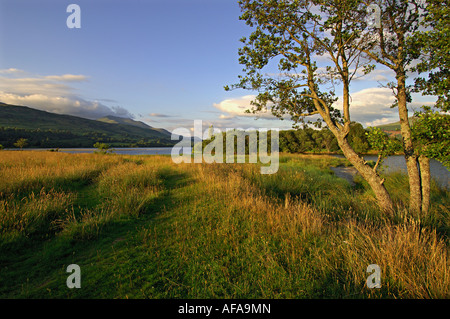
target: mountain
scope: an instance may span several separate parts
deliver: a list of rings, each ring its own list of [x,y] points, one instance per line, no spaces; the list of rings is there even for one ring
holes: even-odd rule
[[[135,121],[129,118],[124,118],[113,116],[108,116],[100,118],[96,120],[99,121],[112,124],[125,124],[143,128],[149,129],[153,128],[152,127],[140,121]]]
[[[177,141],[171,141],[171,133],[163,129],[154,128],[142,122],[117,117],[109,116],[96,120],[91,120],[74,116],[57,114],[39,110],[24,106],[11,105],[0,102],[0,144],[6,147],[11,147],[18,138],[26,138],[30,147],[92,147],[95,142],[105,142],[115,147],[137,146],[144,147],[173,146]]]
[[[164,134],[169,134],[167,135],[172,136],[170,132],[164,129],[160,128],[155,128],[144,123],[140,121],[135,121],[129,118],[124,118],[113,116],[108,116],[101,118],[97,119],[97,121],[114,124],[125,124],[134,126],[146,129],[152,129],[156,131],[160,132]]]

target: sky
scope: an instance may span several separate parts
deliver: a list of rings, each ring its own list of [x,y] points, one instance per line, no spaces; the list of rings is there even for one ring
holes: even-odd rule
[[[27,106],[52,112],[95,119],[108,115],[132,118],[154,127],[164,128],[170,131],[180,127],[192,128],[195,120],[203,120],[204,130],[211,125],[222,130],[229,128],[271,128],[290,129],[293,123],[289,120],[280,120],[268,114],[257,116],[244,113],[255,96],[255,92],[241,90],[225,91],[223,86],[237,83],[243,67],[238,61],[238,49],[243,45],[239,40],[253,31],[239,17],[241,13],[237,0],[4,0],[0,0],[0,102]],[[391,71],[379,67],[369,75],[352,83],[351,94],[351,117],[365,126],[394,122],[398,120],[397,110],[388,108],[395,101],[389,89],[381,88],[380,84],[394,79]],[[80,28],[67,28],[67,18],[73,13],[66,10],[70,4],[77,4],[81,10]],[[432,103],[433,99],[415,96],[410,109],[419,109],[420,105]]]

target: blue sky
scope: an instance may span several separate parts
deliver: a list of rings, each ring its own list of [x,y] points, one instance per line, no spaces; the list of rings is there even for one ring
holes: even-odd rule
[[[292,122],[266,118],[256,120],[242,113],[253,97],[252,92],[241,90],[226,92],[222,86],[235,83],[242,69],[238,62],[239,39],[252,31],[239,18],[240,10],[236,0],[26,0],[0,0],[0,101],[33,107],[54,112],[94,118],[110,114],[122,116],[131,116],[152,126],[172,130],[177,127],[192,127],[194,119],[201,119],[206,127],[212,124],[218,128],[245,127],[290,128]],[[391,74],[380,68],[364,81],[356,81],[352,87],[354,118],[366,125],[397,121],[395,111],[387,107],[392,101],[392,95],[384,89],[379,89],[377,81],[387,80]],[[81,7],[81,29],[69,29],[66,24],[67,14],[66,9],[73,2]]]

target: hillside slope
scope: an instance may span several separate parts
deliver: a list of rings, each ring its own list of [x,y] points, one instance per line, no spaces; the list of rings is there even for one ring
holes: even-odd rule
[[[29,146],[36,147],[91,147],[96,142],[106,142],[116,147],[137,146],[171,146],[177,141],[170,141],[171,133],[163,129],[156,129],[141,122],[113,117],[109,117],[98,120],[93,120],[67,115],[55,114],[23,106],[11,105],[0,102],[0,144],[9,148],[20,137],[29,139]]]
[[[398,120],[397,122],[385,124],[380,125],[376,126],[375,127],[379,128],[384,131],[400,131],[400,123]],[[411,126],[414,122],[414,117],[410,117],[409,119],[409,123]]]

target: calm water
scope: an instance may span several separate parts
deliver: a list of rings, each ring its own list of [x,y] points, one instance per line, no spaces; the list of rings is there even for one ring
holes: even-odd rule
[[[443,187],[450,188],[450,171],[438,161],[432,159],[430,162],[430,172],[432,177]],[[383,162],[383,166],[387,172],[394,172],[399,171],[403,173],[407,174],[406,162],[404,156],[400,155],[396,156],[390,156],[386,158]],[[367,161],[371,160],[376,162],[378,156],[374,155],[367,155],[363,157]],[[344,157],[341,155],[334,155],[338,157]]]

